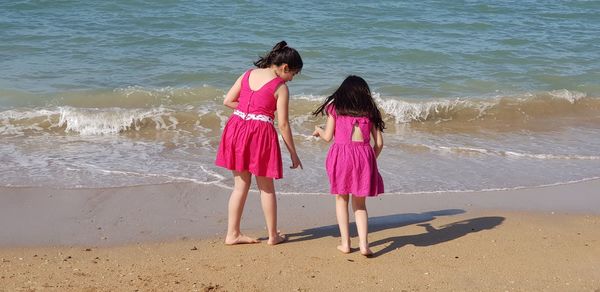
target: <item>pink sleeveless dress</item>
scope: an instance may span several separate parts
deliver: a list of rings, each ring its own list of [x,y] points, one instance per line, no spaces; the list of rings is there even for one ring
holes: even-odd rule
[[[248,80],[252,70],[248,70],[243,76],[241,84],[241,90],[238,100],[239,104],[227,122],[222,134],[215,163],[218,166],[237,171],[248,171],[254,175],[279,179],[283,176],[281,155],[277,132],[273,123],[276,106],[275,90],[285,81],[279,77],[274,78],[255,91],[250,88]]]
[[[376,196],[384,192],[384,187],[382,178],[378,170],[375,154],[370,142],[372,123],[368,117],[357,117],[337,115],[332,105],[327,108],[328,114],[335,118],[334,142],[329,149],[326,160],[326,168],[330,183],[330,194],[350,194],[361,197],[370,196]],[[352,130],[356,124],[359,128],[363,137],[363,141],[352,141]]]

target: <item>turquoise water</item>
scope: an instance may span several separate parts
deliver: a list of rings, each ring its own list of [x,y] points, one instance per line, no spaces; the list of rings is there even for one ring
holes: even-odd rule
[[[565,89],[600,95],[600,1],[443,1],[424,1],[417,3],[402,3],[398,1],[380,1],[372,4],[356,1],[314,3],[310,1],[291,1],[274,5],[268,1],[225,1],[221,3],[189,1],[3,1],[0,5],[0,72],[1,88],[30,92],[59,92],[77,90],[120,88],[133,85],[149,87],[213,86],[226,89],[236,76],[276,42],[283,39],[302,53],[306,66],[293,88],[296,94],[322,94],[329,91],[349,73],[365,76],[376,91],[387,95],[422,98],[427,97],[485,96],[503,93]]]
[[[277,182],[284,193],[308,192],[319,193],[327,189],[323,166],[327,145],[310,137],[312,127],[323,122],[308,113],[349,74],[361,75],[368,81],[387,119],[386,146],[380,166],[389,193],[477,190],[545,185],[600,177],[600,1],[422,1],[417,3],[348,1],[316,3],[306,1],[272,2],[264,1],[94,1],[0,1],[0,184],[18,186],[98,187],[186,181],[231,186],[230,173],[212,165],[222,126],[230,113],[221,105],[222,97],[234,80],[277,42],[284,39],[301,53],[305,66],[301,74],[290,83],[293,130],[304,165],[311,171],[285,173],[287,179]]]

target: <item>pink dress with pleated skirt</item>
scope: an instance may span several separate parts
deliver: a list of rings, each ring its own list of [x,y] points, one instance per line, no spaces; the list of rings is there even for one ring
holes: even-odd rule
[[[237,171],[248,171],[256,176],[262,176],[276,179],[283,178],[282,161],[278,135],[273,123],[277,102],[274,94],[279,85],[285,82],[282,78],[276,77],[255,91],[250,88],[248,80],[252,70],[248,70],[242,78],[241,87],[237,108],[227,122],[222,133],[215,163],[218,166]]]
[[[331,104],[327,109],[328,115],[332,116],[335,120],[334,142],[329,149],[326,160],[326,168],[330,183],[330,194],[350,194],[361,197],[372,196],[376,196],[384,192],[384,186],[382,178],[378,170],[377,162],[374,151],[370,143],[372,123],[368,117],[358,117],[337,115],[335,110]],[[360,130],[364,141],[352,141],[352,132],[355,126]]]

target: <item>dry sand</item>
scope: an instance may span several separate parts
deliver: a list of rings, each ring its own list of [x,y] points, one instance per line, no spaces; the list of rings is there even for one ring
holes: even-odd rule
[[[213,186],[174,184],[109,189],[59,190],[32,188],[0,188],[0,291],[348,291],[600,291],[600,180],[542,188],[490,192],[390,195],[368,200],[370,219],[370,240],[375,256],[367,259],[356,251],[345,256],[335,249],[338,242],[333,199],[327,196],[279,196],[280,228],[289,235],[289,242],[276,246],[269,246],[265,243],[225,247],[222,236],[226,225],[225,207],[229,191]],[[243,221],[246,234],[264,237],[263,220],[258,199],[255,193],[249,197]]]

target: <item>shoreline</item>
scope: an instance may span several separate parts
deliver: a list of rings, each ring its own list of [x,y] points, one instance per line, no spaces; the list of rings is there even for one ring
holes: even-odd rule
[[[197,239],[211,239],[221,237],[226,229],[227,215],[226,208],[230,190],[218,186],[189,183],[171,183],[166,184],[94,189],[57,189],[0,187],[0,247],[23,246],[65,246],[74,245],[111,246],[135,243],[171,241],[190,238]],[[386,194],[367,200],[370,217],[400,216],[409,217],[424,213],[450,209],[454,212],[491,211],[600,215],[600,197],[597,192],[600,188],[600,178],[581,182],[549,186],[508,190],[471,192],[411,194],[398,195]],[[279,227],[283,232],[336,224],[333,197],[329,194],[317,195],[278,195]],[[246,232],[261,232],[264,228],[264,221],[257,192],[250,191],[242,221],[242,230]]]

